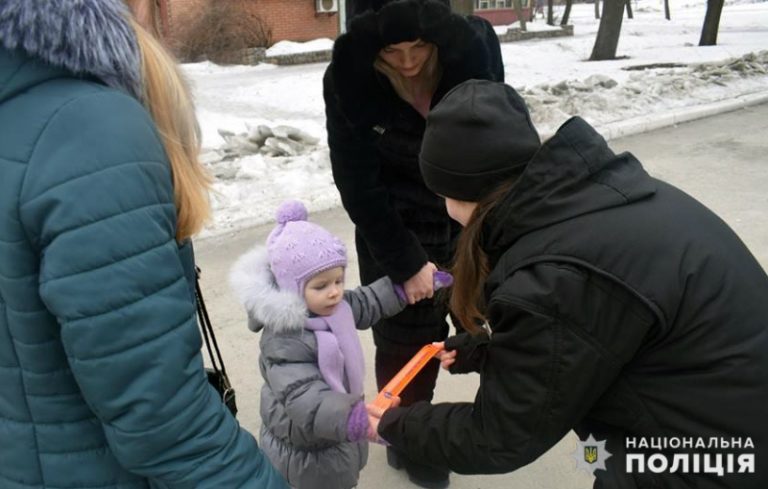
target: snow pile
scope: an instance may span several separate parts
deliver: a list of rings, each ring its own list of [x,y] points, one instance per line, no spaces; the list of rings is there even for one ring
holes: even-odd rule
[[[336,207],[341,203],[332,179],[328,149],[326,147],[299,157],[267,157],[263,155],[254,155],[207,165],[213,172],[219,175],[230,173],[224,178],[218,176],[211,199],[216,225],[205,230],[202,235],[213,235],[242,227],[270,222],[273,220],[275,210],[285,199],[300,199],[311,211],[320,211]]]
[[[330,50],[333,46],[333,42],[331,39],[323,38],[305,42],[281,41],[276,43],[266,51],[266,56],[268,57],[303,53]]]
[[[540,84],[530,88],[521,88],[520,92],[528,104],[534,123],[543,135],[553,133],[562,121],[573,115],[579,115],[595,124],[600,125],[646,113],[647,108],[665,102],[672,105],[676,100],[687,105],[694,96],[701,104],[722,99],[719,92],[712,87],[718,87],[727,92],[729,83],[740,79],[754,83],[754,91],[765,90],[765,80],[759,77],[768,75],[768,51],[761,51],[723,62],[694,64],[687,66],[636,71],[631,66],[623,68],[631,73],[627,82],[620,83],[610,77],[602,75],[592,75],[583,80],[567,80],[554,84]]]
[[[229,160],[255,154],[261,154],[272,157],[279,156],[295,156],[313,151],[320,140],[297,128],[283,125],[272,128],[266,125],[251,126],[246,124],[247,131],[239,134],[219,128],[219,135],[225,140],[225,144],[212,152],[217,156],[209,156],[207,160],[212,163],[216,161]]]

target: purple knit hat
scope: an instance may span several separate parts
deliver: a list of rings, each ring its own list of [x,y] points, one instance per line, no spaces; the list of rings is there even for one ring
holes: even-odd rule
[[[267,239],[267,249],[271,270],[281,290],[293,291],[303,297],[304,285],[312,276],[335,267],[346,267],[347,263],[346,248],[341,240],[320,226],[307,221],[307,210],[300,201],[290,200],[280,205],[276,213],[277,225],[272,231]]]

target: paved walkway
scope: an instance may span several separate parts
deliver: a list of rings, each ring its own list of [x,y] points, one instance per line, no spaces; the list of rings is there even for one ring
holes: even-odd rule
[[[768,269],[768,142],[768,103],[634,136],[613,140],[609,143],[616,152],[630,150],[642,161],[651,174],[678,186],[717,212],[742,238],[764,267]],[[243,426],[257,434],[259,427],[258,406],[260,379],[257,369],[258,337],[246,329],[243,310],[235,303],[226,283],[226,274],[233,261],[255,243],[262,243],[272,226],[263,226],[197,243],[198,261],[203,270],[203,286],[211,315],[216,326],[221,347],[238,394],[239,418]],[[575,435],[569,434],[556,446],[535,462],[511,474],[488,476],[452,476],[452,489],[510,488],[523,489],[591,489],[592,477],[576,470],[571,454],[576,448]],[[372,446],[370,460],[362,475],[360,489],[408,488],[412,486],[403,473],[386,467],[383,447]],[[351,253],[348,277],[356,283],[357,266],[353,243],[352,226],[342,209],[312,215],[311,219],[339,235],[348,245]],[[471,400],[477,387],[476,376],[452,376],[442,371],[436,393],[436,402]],[[373,359],[373,345],[369,332],[363,332],[362,339],[367,359]],[[365,392],[370,399],[375,395],[375,384],[369,367]]]

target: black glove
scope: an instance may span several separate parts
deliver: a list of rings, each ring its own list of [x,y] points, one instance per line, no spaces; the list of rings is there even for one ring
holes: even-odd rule
[[[491,338],[484,331],[475,335],[464,333],[447,338],[444,343],[446,351],[456,350],[457,352],[454,363],[449,367],[449,371],[453,374],[479,372],[483,365],[486,358],[487,346]]]

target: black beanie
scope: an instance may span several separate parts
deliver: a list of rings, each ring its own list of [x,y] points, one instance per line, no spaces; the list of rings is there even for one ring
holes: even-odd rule
[[[359,14],[367,10],[379,11],[384,6],[394,2],[398,0],[353,0],[353,15]],[[445,5],[450,7],[450,3],[449,0],[435,0]]]
[[[538,150],[541,144],[538,134],[532,123],[525,102],[513,88],[503,83],[481,80],[469,80],[456,86],[429,112],[420,155],[420,170],[427,186],[434,193],[457,200],[476,202],[480,200],[502,182],[522,172],[528,162]]]

